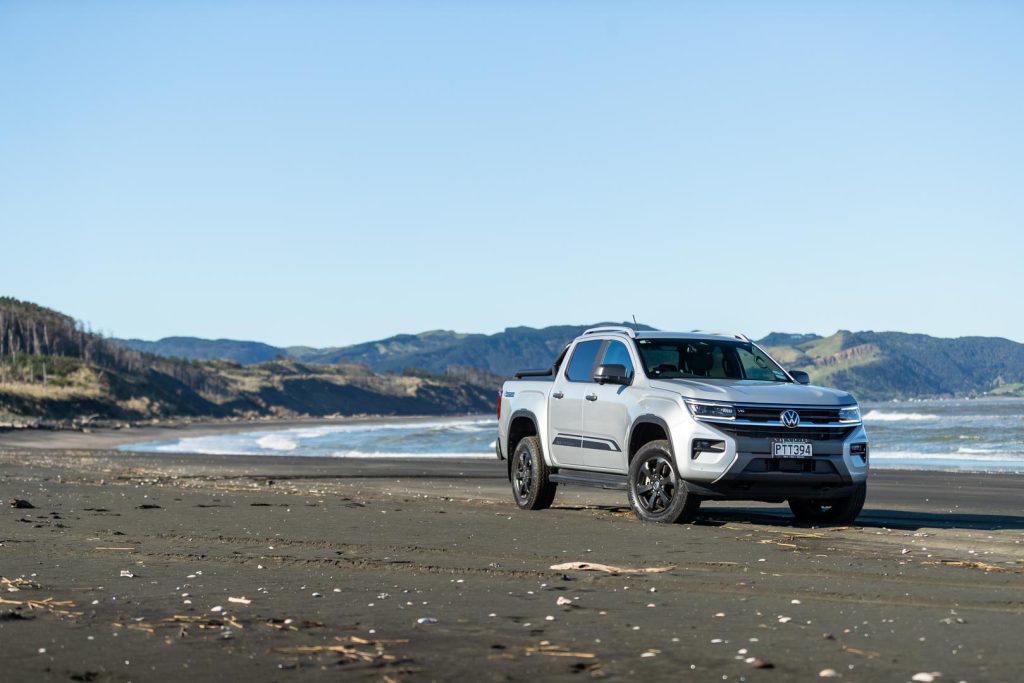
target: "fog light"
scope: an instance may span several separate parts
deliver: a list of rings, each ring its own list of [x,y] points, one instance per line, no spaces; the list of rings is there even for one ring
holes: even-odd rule
[[[695,459],[703,452],[721,453],[725,451],[725,442],[721,440],[698,439],[694,439],[692,443],[691,459]]]
[[[865,464],[868,459],[868,443],[855,443],[850,445],[850,452],[852,456],[854,455],[859,456]]]

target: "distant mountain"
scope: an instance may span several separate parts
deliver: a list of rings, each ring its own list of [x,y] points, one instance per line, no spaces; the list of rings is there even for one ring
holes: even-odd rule
[[[788,368],[808,371],[815,383],[847,389],[862,399],[877,399],[995,394],[1024,395],[1024,345],[1006,339],[977,337],[950,339],[895,332],[860,332],[840,331],[828,337],[812,334],[773,332],[758,341]],[[410,369],[459,377],[478,385],[491,385],[521,369],[547,367],[565,344],[591,325],[566,325],[541,328],[513,327],[495,334],[466,334],[440,330],[396,336],[346,347],[319,349],[304,347],[277,348],[252,342],[211,341],[191,338],[174,338],[153,343],[144,350],[187,358],[224,358],[244,364],[287,355],[292,361],[312,367],[336,364],[362,364],[374,372],[398,373]]]
[[[622,323],[599,323],[588,325],[569,325],[540,328],[512,327],[495,334],[468,334],[437,330],[414,334],[405,334],[351,346],[320,349],[309,347],[278,348],[255,342],[198,339],[190,337],[170,337],[154,342],[144,342],[137,340],[115,340],[120,344],[139,350],[166,356],[198,360],[218,358],[246,365],[286,356],[302,363],[331,365],[340,363],[364,365],[376,372],[401,372],[407,369],[417,369],[439,374],[447,373],[453,368],[474,368],[501,376],[509,376],[522,368],[547,367],[566,344],[587,328],[605,324],[626,324]],[[642,324],[639,329],[653,329]]]
[[[831,336],[771,334],[759,342],[780,362],[788,368],[807,371],[815,384],[838,387],[851,392],[860,399],[877,399],[962,396],[983,394],[1024,395],[1024,344],[1001,338],[969,337],[950,339],[896,332],[853,332],[842,330]]]
[[[434,331],[413,335],[403,335],[343,348],[301,353],[289,350],[296,358],[305,362],[346,363],[362,363],[376,371],[399,371],[409,368],[416,368],[440,374],[453,367],[473,367],[506,377],[524,368],[541,368],[549,366],[564,346],[584,330],[597,325],[566,325],[541,328],[513,327],[492,335],[476,334],[461,334],[445,331]]]
[[[245,365],[255,364],[274,360],[289,355],[285,350],[258,342],[230,340],[226,339],[209,340],[192,337],[168,337],[155,341],[147,341],[136,339],[116,339],[112,341],[123,346],[140,351],[162,356],[194,360],[211,360],[216,359],[233,361]]]
[[[480,371],[465,370],[444,375],[421,372],[378,374],[359,364],[307,365],[290,358],[247,366],[219,360],[191,360],[155,355],[115,343],[89,331],[71,317],[31,303],[0,296],[0,424],[40,420],[66,422],[187,417],[319,416],[339,414],[435,415],[489,412],[493,407],[496,379]],[[209,342],[237,351],[238,345]]]
[[[822,338],[821,336],[810,333],[803,334],[797,333],[788,333],[772,332],[757,342],[762,346],[793,346],[814,341]]]

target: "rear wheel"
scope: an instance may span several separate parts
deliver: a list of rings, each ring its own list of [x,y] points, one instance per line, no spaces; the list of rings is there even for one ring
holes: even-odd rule
[[[518,444],[511,461],[511,481],[515,502],[519,508],[533,510],[545,509],[551,506],[557,489],[557,484],[549,480],[549,469],[544,460],[539,439],[534,436],[523,438]]]
[[[696,517],[700,504],[700,498],[688,492],[685,482],[680,479],[667,440],[656,440],[648,443],[641,447],[630,464],[628,479],[628,492],[630,505],[638,518],[644,521],[664,523],[689,522]]]
[[[826,523],[849,524],[854,522],[862,510],[866,497],[866,483],[856,484],[853,494],[843,498],[818,500],[812,499],[792,499],[788,501],[793,514],[799,521],[813,523]]]

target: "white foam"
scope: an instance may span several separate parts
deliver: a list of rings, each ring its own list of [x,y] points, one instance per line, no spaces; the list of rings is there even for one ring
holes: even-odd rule
[[[990,455],[1016,455],[1020,457],[1024,456],[1024,451],[1008,451],[1004,449],[995,449],[977,448],[959,447],[956,453],[963,455],[981,456]]]
[[[256,443],[259,447],[270,450],[283,451],[292,451],[299,447],[297,443],[286,435],[278,433],[272,433],[257,439]]]
[[[873,462],[877,460],[890,461],[919,461],[923,460],[946,461],[953,463],[992,462],[1010,462],[1024,464],[1024,456],[1010,452],[1002,452],[994,451],[983,453],[931,453],[892,451],[870,451],[870,457]]]
[[[360,459],[386,459],[384,458],[423,460],[435,459],[442,460],[446,459],[455,460],[461,459],[470,460],[497,460],[495,453],[460,453],[456,452],[444,453],[419,453],[385,452],[339,451],[332,453],[330,457]]]
[[[439,431],[444,430],[473,432],[497,428],[497,420],[490,418],[481,419],[461,420],[457,419],[441,421],[412,421],[373,423],[353,423],[312,427],[302,427],[279,430],[242,433],[238,436],[251,436],[270,433],[277,433],[286,434],[302,439],[317,438],[334,434],[399,430]]]
[[[940,416],[932,414],[887,412],[876,410],[868,411],[868,413],[862,417],[864,421],[875,421],[879,422],[900,421],[921,421],[940,420]]]

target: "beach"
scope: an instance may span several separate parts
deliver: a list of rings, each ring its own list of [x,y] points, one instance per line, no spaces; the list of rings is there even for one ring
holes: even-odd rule
[[[637,522],[621,492],[562,487],[551,510],[530,513],[514,508],[502,461],[314,458],[119,452],[114,447],[133,441],[239,428],[210,425],[84,433],[13,432],[0,435],[0,496],[4,500],[1,549],[0,660],[6,680],[313,680],[346,678],[391,681],[635,679],[714,681],[816,680],[821,676],[847,681],[1003,681],[1017,678],[1019,634],[1024,623],[1024,479],[1020,475],[887,471],[873,473],[866,509],[854,527],[795,526],[786,506],[736,503],[705,504],[697,524],[664,526]],[[614,572],[555,567],[568,563],[612,564]],[[18,499],[33,507],[10,507]]]

